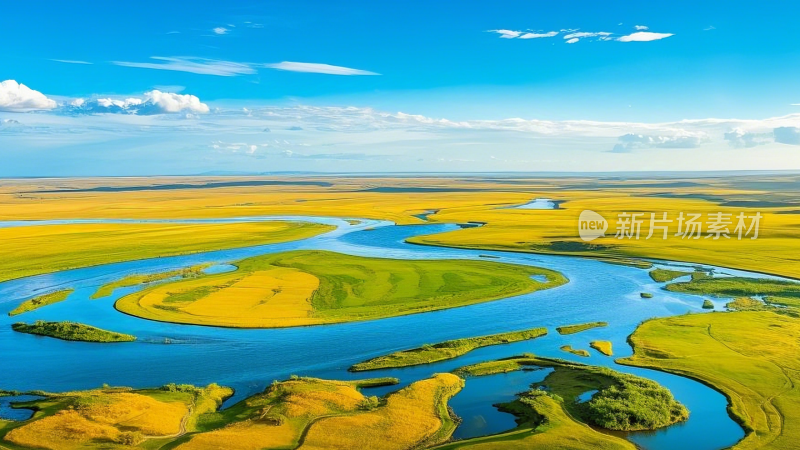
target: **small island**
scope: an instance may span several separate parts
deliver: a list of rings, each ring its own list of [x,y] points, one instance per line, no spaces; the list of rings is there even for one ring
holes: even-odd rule
[[[644,299],[649,299],[653,298],[653,294],[652,293],[642,292],[641,294],[640,292],[640,297]]]
[[[475,349],[487,346],[509,343],[538,338],[547,334],[546,328],[535,328],[531,329],[491,335],[452,340],[393,353],[388,355],[381,356],[356,364],[348,369],[352,372],[404,367],[431,363],[458,357]]]
[[[591,355],[590,354],[587,350],[583,349],[576,349],[574,348],[570,345],[565,345],[560,347],[561,350],[579,356],[584,357],[588,357]]]
[[[584,331],[590,329],[600,327],[604,327],[608,326],[608,322],[592,322],[588,323],[562,326],[556,328],[559,334],[563,335],[567,335],[576,333]]]
[[[613,350],[612,343],[609,341],[601,340],[598,340],[590,342],[590,347],[607,356],[613,356]]]
[[[63,301],[75,290],[73,289],[65,289],[53,292],[52,292],[38,296],[23,302],[16,308],[8,313],[9,316],[13,316],[38,309],[42,307]]]
[[[61,322],[55,322],[37,321],[32,324],[21,323],[16,323],[12,325],[12,329],[17,332],[42,336],[53,337],[61,340],[105,343],[128,342],[136,341],[136,337],[131,335],[104,330],[87,325],[67,321]]]

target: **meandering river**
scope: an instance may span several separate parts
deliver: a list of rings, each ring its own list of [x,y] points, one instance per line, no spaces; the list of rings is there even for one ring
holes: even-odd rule
[[[727,414],[725,396],[698,382],[666,373],[617,365],[614,359],[632,354],[626,339],[643,319],[703,311],[701,297],[664,291],[661,283],[652,282],[646,270],[583,258],[421,246],[404,243],[407,237],[451,231],[458,225],[444,224],[397,226],[390,222],[362,219],[356,224],[334,218],[282,216],[199,220],[205,222],[268,220],[299,220],[336,225],[338,229],[306,240],[171,257],[140,260],[58,272],[0,283],[0,385],[1,389],[60,391],[94,388],[104,383],[136,387],[152,387],[172,382],[202,385],[214,382],[235,388],[236,393],[226,406],[264,389],[273,379],[284,379],[293,374],[334,379],[350,379],[377,376],[397,376],[402,385],[465,365],[527,352],[603,366],[653,379],[670,389],[692,412],[688,421],[654,432],[629,433],[625,437],[643,448],[653,450],[681,448],[708,450],[728,447],[743,437],[744,432]],[[563,273],[571,282],[554,289],[471,306],[393,318],[345,324],[281,329],[230,329],[152,322],[116,312],[112,304],[120,297],[143,287],[122,288],[106,299],[89,300],[89,296],[101,285],[131,274],[160,272],[207,262],[229,264],[245,257],[295,249],[322,249],[363,256],[420,259],[464,258],[480,259],[546,267]],[[548,373],[544,370],[468,379],[464,390],[452,399],[453,410],[464,419],[454,437],[463,438],[496,433],[515,427],[514,416],[497,411],[491,404],[509,400]],[[352,374],[345,370],[354,363],[386,353],[451,339],[510,331],[534,327],[548,327],[550,334],[534,340],[479,349],[459,358],[425,366]],[[119,344],[69,342],[12,332],[10,324],[22,320],[70,320],[137,336],[138,342]],[[6,314],[25,299],[59,288],[76,289],[67,300],[11,319]],[[616,353],[612,359],[593,351],[585,359],[559,350],[562,345],[588,349],[589,340],[611,340]],[[555,333],[555,326],[605,320],[610,326],[566,336]],[[148,222],[144,221],[77,221],[0,222],[0,226],[26,226],[80,222]],[[758,277],[763,275],[716,268],[716,272]],[[399,387],[370,388],[371,395],[381,395]],[[640,292],[655,293],[652,299],[640,299]]]

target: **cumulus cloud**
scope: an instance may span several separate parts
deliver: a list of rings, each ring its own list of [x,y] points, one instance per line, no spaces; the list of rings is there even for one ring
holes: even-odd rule
[[[735,148],[750,148],[771,143],[774,142],[774,132],[748,132],[739,127],[737,127],[723,134],[723,139],[729,143],[729,145]]]
[[[57,105],[55,101],[48,98],[40,92],[29,88],[23,84],[18,83],[14,80],[7,80],[0,83],[0,111],[24,112],[35,110],[47,110],[55,108]]]
[[[212,29],[213,32],[218,35],[222,35],[227,34],[229,30],[227,28],[223,27],[217,27]]]
[[[614,147],[612,152],[620,153],[629,152],[635,149],[652,148],[696,148],[710,140],[705,134],[699,133],[686,133],[672,136],[654,135],[646,135],[629,133],[618,138],[618,142]]]
[[[185,95],[154,90],[145,93],[142,98],[133,97],[124,99],[104,98],[99,98],[87,100],[83,99],[76,99],[70,102],[63,108],[63,112],[69,114],[112,114],[117,113],[146,115],[180,113],[209,113],[209,107],[193,95]]]
[[[675,34],[667,33],[659,33],[642,31],[623,36],[616,39],[621,42],[647,42],[664,39],[672,36]]]
[[[149,58],[160,62],[139,62],[113,61],[112,63],[119,66],[150,69],[187,72],[197,74],[223,76],[227,77],[248,74],[253,74],[257,72],[250,64],[200,58],[186,57],[163,57],[156,56]]]
[[[775,142],[784,144],[795,145],[800,145],[800,128],[796,127],[777,127],[773,131]]]
[[[369,71],[345,67],[326,64],[313,63],[291,62],[285,61],[280,63],[266,64],[263,67],[286,71],[313,73],[350,76],[355,75],[381,75],[377,73]]]

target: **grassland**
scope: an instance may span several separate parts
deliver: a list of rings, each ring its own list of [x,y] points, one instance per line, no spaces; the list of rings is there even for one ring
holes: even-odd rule
[[[329,226],[309,223],[287,222],[254,222],[250,223],[210,224],[92,224],[32,226],[0,228],[0,239],[3,243],[3,251],[16,257],[0,259],[0,282],[12,279],[70,269],[131,260],[160,257],[288,241],[310,237],[333,228]]]
[[[762,295],[769,296],[800,298],[800,283],[787,281],[758,278],[736,277],[721,277],[717,278],[703,278],[690,281],[668,284],[665,288],[670,291],[688,293],[698,295],[712,295],[725,297],[756,296]]]
[[[285,183],[279,191],[270,186],[208,187],[215,182],[230,182],[230,178],[174,178],[51,180],[8,180],[0,184],[0,219],[15,220],[59,218],[202,218],[288,214],[384,219],[406,224],[423,222],[413,215],[437,210],[426,218],[431,222],[486,222],[486,226],[412,238],[413,242],[435,245],[578,255],[625,262],[648,258],[697,262],[800,278],[800,269],[795,256],[800,250],[800,197],[797,193],[798,176],[789,174],[705,178],[661,179],[602,179],[583,177],[550,178],[524,177],[469,177],[449,178],[426,177],[358,178],[317,177],[272,178],[241,178],[236,180]],[[759,239],[686,240],[678,238],[660,239],[660,231],[651,239],[615,239],[613,235],[620,212],[644,212],[643,237],[649,233],[649,214],[669,213],[671,235],[677,232],[676,218],[681,211],[701,214],[705,218],[709,213],[748,214],[762,213]],[[587,244],[578,239],[576,223],[581,210],[594,210],[609,220],[609,235]],[[559,200],[560,208],[552,210],[517,209],[509,207],[545,197]],[[199,185],[196,189],[124,191],[125,187],[176,183]],[[112,186],[115,192],[84,190]]]
[[[626,364],[657,369],[697,379],[718,389],[728,397],[730,404],[729,411],[746,429],[748,435],[733,448],[738,450],[751,449],[795,449],[800,439],[800,362],[800,320],[782,315],[759,311],[687,315],[653,320],[643,323],[630,338],[635,351],[633,357],[620,361]]]
[[[606,356],[613,356],[613,347],[611,341],[598,340],[590,342],[590,347],[593,348],[601,353]]]
[[[463,387],[463,380],[450,374],[438,374],[429,379],[416,382],[382,399],[364,396],[358,388],[397,382],[391,379],[377,379],[346,382],[297,377],[281,382],[276,382],[263,393],[249,398],[225,410],[202,416],[198,424],[199,430],[178,441],[180,450],[223,448],[235,450],[282,449],[296,448],[309,449],[344,449],[361,448],[367,442],[371,449],[404,449],[438,443],[447,440],[456,426],[447,409],[447,400]]]
[[[154,286],[117,300],[116,308],[123,312],[147,319],[178,323],[218,326],[263,328],[312,325],[374,319],[468,305],[559,286],[567,281],[561,274],[545,269],[483,261],[447,260],[400,260],[358,257],[323,251],[295,251],[248,258],[238,262],[236,271]],[[536,275],[545,275],[548,281],[543,283],[531,279]]]
[[[47,293],[22,302],[19,306],[8,313],[9,316],[13,316],[38,309],[42,307],[63,301],[75,290],[73,289],[64,289],[58,291]]]
[[[152,274],[134,274],[112,282],[100,286],[97,291],[90,296],[91,299],[97,299],[110,296],[116,289],[161,281],[173,278],[192,278],[200,276],[209,265],[205,264],[182,269]]]
[[[146,441],[169,440],[192,430],[197,416],[215,411],[224,399],[232,395],[232,390],[213,385],[203,388],[185,385],[173,386],[160,389],[133,390],[126,388],[108,388],[60,394],[48,394],[46,398],[18,405],[36,410],[34,416],[27,421],[10,423],[0,430],[1,444],[13,448],[41,448],[53,450],[67,450],[83,448],[119,448],[123,446],[146,445]]]
[[[590,354],[587,350],[583,349],[576,349],[574,348],[570,345],[565,345],[560,347],[560,350],[579,356],[584,357],[588,357],[591,355]]]
[[[542,382],[536,383],[531,387],[538,388],[545,388],[554,395],[565,400],[563,406],[571,416],[599,427],[611,430],[651,430],[661,428],[685,420],[689,415],[685,407],[674,399],[671,393],[656,382],[632,375],[622,373],[603,367],[590,366],[557,359],[540,358],[527,354],[521,356],[486,362],[460,368],[455,373],[467,376],[479,376],[537,367],[550,367],[554,369]],[[598,391],[587,402],[577,402],[581,394],[594,390]]]
[[[604,327],[608,326],[608,322],[591,322],[589,323],[577,324],[573,325],[561,326],[556,328],[559,334],[563,335],[567,335],[576,333],[599,327]]]
[[[574,419],[564,410],[562,401],[542,391],[534,390],[520,395],[519,399],[502,406],[503,410],[518,416],[519,426],[514,430],[496,435],[465,440],[444,445],[436,448],[443,450],[515,450],[532,449],[565,450],[635,450],[635,446],[621,438],[601,433]]]
[[[16,323],[12,325],[12,329],[17,332],[42,336],[52,337],[63,340],[103,343],[130,342],[136,340],[136,337],[131,335],[109,331],[86,325],[67,321],[61,322],[55,322],[37,321],[32,324],[21,323]]]
[[[489,346],[509,343],[532,339],[546,335],[548,331],[544,328],[534,328],[532,329],[469,338],[457,339],[397,352],[387,355],[377,357],[351,366],[349,370],[354,372],[411,366],[431,363],[458,357],[478,348]]]
[[[660,269],[655,269],[649,272],[650,277],[655,281],[662,283],[671,281],[675,279],[683,276],[692,275],[693,272],[678,271],[672,270],[662,269],[658,268]]]

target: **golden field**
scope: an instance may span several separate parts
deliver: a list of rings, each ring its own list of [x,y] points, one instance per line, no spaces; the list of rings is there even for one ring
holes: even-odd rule
[[[252,257],[236,262],[236,271],[154,286],[121,298],[115,304],[116,309],[131,315],[157,321],[202,325],[254,328],[268,328],[313,325],[375,319],[468,305],[556,287],[568,282],[561,274],[545,269],[487,261],[455,260],[408,260],[360,257],[325,251],[298,250]],[[536,274],[547,278],[542,282],[532,279]]]
[[[455,428],[446,406],[448,399],[460,391],[464,384],[463,380],[453,374],[438,374],[429,379],[416,382],[401,390],[389,395],[386,399],[386,404],[372,411],[354,415],[324,418],[311,425],[300,448],[306,450],[338,449],[347,450],[368,446],[373,450],[385,450],[419,448],[446,441]]]
[[[595,179],[583,177],[547,178],[418,177],[414,178],[361,178],[311,177],[282,179],[324,182],[332,186],[264,186],[106,192],[45,192],[82,187],[112,186],[119,187],[177,183],[205,183],[226,178],[170,178],[55,180],[7,180],[0,185],[0,219],[13,220],[59,218],[200,218],[287,214],[386,219],[402,224],[422,223],[415,215],[430,210],[440,210],[428,218],[434,222],[487,222],[485,227],[458,230],[440,235],[413,238],[418,243],[476,248],[570,254],[606,258],[654,258],[713,264],[800,278],[800,213],[800,197],[796,189],[798,176],[751,176],[713,178],[655,179]],[[736,214],[762,212],[760,235],[758,240],[660,239],[620,240],[613,238],[618,214],[622,212],[643,212],[646,219],[641,231],[646,237],[649,225],[649,213],[668,213],[674,220],[680,211],[704,214],[720,212]],[[596,211],[608,219],[610,236],[593,241],[591,246],[585,246],[577,237],[577,217],[584,208]],[[531,210],[507,208],[535,198],[549,198],[562,202],[559,210]]]
[[[14,257],[0,259],[0,282],[12,279],[63,270],[138,259],[171,256],[198,252],[281,242],[306,238],[330,230],[329,226],[307,223],[283,222],[276,221],[222,224],[89,224],[32,226],[0,228],[0,253]]]

